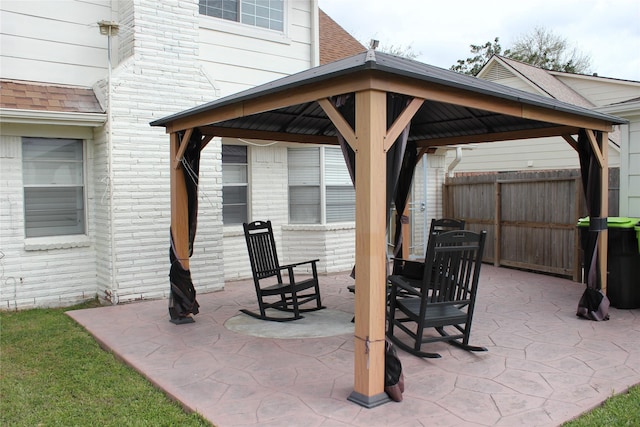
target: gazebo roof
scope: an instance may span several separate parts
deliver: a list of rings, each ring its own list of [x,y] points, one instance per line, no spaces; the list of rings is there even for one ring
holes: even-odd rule
[[[182,127],[179,123],[189,121],[183,128],[198,126],[203,133],[218,136],[234,136],[234,130],[244,130],[240,136],[257,138],[260,132],[266,132],[266,138],[301,142],[336,143],[336,129],[313,95],[305,97],[303,92],[314,94],[319,86],[325,88],[321,97],[335,96],[358,91],[358,82],[376,80],[381,90],[426,99],[412,119],[409,140],[416,141],[419,146],[438,146],[458,143],[513,139],[524,137],[574,134],[581,125],[580,119],[611,124],[627,123],[623,119],[527,92],[404,58],[379,52],[369,51],[304,71],[186,110],[152,122],[152,126]],[[270,103],[274,108],[240,109],[236,107],[265,97],[280,98],[281,102]],[[236,114],[208,115],[217,111],[227,110],[234,105]],[[433,88],[437,88],[437,96],[430,97]],[[291,94],[297,94],[290,102],[285,101]],[[202,118],[194,123],[194,117]]]

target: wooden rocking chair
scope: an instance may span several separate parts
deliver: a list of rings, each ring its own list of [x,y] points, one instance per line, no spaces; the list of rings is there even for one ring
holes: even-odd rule
[[[440,354],[421,351],[422,344],[443,341],[470,351],[486,351],[486,348],[469,345],[470,334],[486,232],[477,233],[462,230],[445,232],[440,234],[434,233],[430,236],[426,255],[424,273],[422,279],[415,279],[401,275],[390,275],[391,291],[389,298],[388,327],[387,335],[391,341],[404,350],[420,357],[439,358]],[[396,328],[406,333],[412,342],[410,346],[396,335]],[[424,335],[425,331],[433,327],[438,334]]]
[[[300,313],[322,309],[316,263],[320,260],[316,259],[287,265],[279,264],[272,226],[270,221],[255,221],[249,224],[243,223],[244,231],[259,307],[259,313],[244,309],[240,311],[251,316],[264,320],[275,321],[289,321],[304,318]],[[294,267],[310,264],[313,276],[297,282],[294,275]],[[268,316],[266,310],[271,308],[292,314],[286,317]],[[303,309],[299,307],[307,303],[312,303],[314,307]],[[288,283],[283,282],[283,271],[287,271]]]
[[[409,260],[400,258],[394,258],[392,272],[393,275],[403,275],[415,279],[422,279],[424,268],[424,261],[416,259]],[[439,234],[443,232],[457,230],[464,230],[465,226],[465,220],[443,218],[437,219],[433,218],[431,222],[429,233],[428,235]]]

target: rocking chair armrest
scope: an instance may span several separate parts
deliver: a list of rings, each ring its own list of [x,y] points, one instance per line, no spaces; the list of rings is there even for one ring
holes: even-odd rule
[[[314,264],[320,261],[318,260],[320,259],[312,259],[314,260],[310,260],[298,262],[280,266],[280,269],[284,270],[285,269],[293,268],[301,265],[308,264]]]
[[[288,270],[288,274],[290,283],[292,284],[296,282],[294,274],[294,268],[300,266],[307,264],[312,264],[312,273],[314,278],[317,278],[316,267],[316,263],[319,262],[319,259],[315,259],[313,260],[309,260],[280,266],[280,270]]]
[[[394,287],[399,288],[409,294],[418,296],[422,295],[419,289],[406,280],[406,278],[400,275],[392,275],[388,278],[392,286],[392,292]]]

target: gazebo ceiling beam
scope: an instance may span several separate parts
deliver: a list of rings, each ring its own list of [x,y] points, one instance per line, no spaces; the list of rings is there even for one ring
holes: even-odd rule
[[[473,135],[462,135],[458,136],[428,139],[416,140],[417,147],[435,147],[453,145],[476,143],[504,141],[526,139],[547,137],[577,134],[579,128],[567,126],[541,128],[485,134]]]
[[[594,132],[592,130],[586,129],[586,134],[595,156],[597,160],[600,167],[602,168],[605,163],[604,157],[602,151],[599,146]],[[604,141],[603,144],[608,143],[608,141]]]
[[[510,100],[476,92],[472,92],[458,88],[436,84],[427,84],[398,76],[386,76],[382,78],[376,78],[372,79],[373,88],[426,99],[432,101],[443,102],[464,107],[494,112],[511,116],[568,126],[597,130],[611,132],[611,124],[602,120],[594,119],[552,109],[530,105],[514,100]]]
[[[465,109],[473,122],[484,128],[486,133],[493,133],[494,131],[493,127],[484,122],[484,121],[475,114],[471,108],[466,108],[465,106]]]
[[[173,159],[173,167],[177,169],[184,155],[184,153],[188,145],[188,142],[192,135],[193,129],[186,129],[183,136],[178,140],[179,147],[175,159]]]
[[[326,136],[306,134],[297,134],[273,131],[245,129],[225,127],[215,126],[204,126],[199,128],[204,135],[219,137],[240,138],[247,139],[264,140],[288,142],[338,145],[339,144],[336,136]]]
[[[416,140],[418,147],[438,147],[450,145],[490,142],[559,136],[566,138],[578,133],[579,128],[557,126],[555,127],[543,128],[475,135],[468,135]],[[286,133],[273,131],[255,130],[215,126],[205,126],[200,128],[202,134],[212,137],[223,137],[290,142],[338,145],[337,136]]]
[[[328,97],[324,99],[319,99],[318,102],[325,113],[345,140],[355,152],[358,149],[356,135],[353,129],[342,115],[329,100]]]
[[[200,127],[228,120],[328,98],[338,95],[371,89],[402,94],[431,101],[443,102],[468,108],[482,110],[511,116],[561,125],[607,132],[612,130],[611,124],[599,119],[580,116],[566,112],[522,103],[516,100],[511,100],[434,83],[430,83],[396,75],[382,75],[372,70],[355,75],[339,76],[333,79],[302,85],[293,89],[284,89],[254,98],[216,107],[213,111],[204,111],[176,119],[166,124],[167,133],[171,133],[195,127]]]
[[[300,120],[306,117],[315,107],[314,102],[309,102],[303,109],[300,113],[296,114],[286,114],[291,117],[288,121],[281,126],[280,131],[282,132],[286,132],[296,123]],[[280,112],[278,113],[285,114]]]
[[[233,119],[314,101],[334,96],[368,89],[371,85],[371,79],[366,74],[358,76],[342,76],[319,82],[302,85],[293,89],[284,89],[247,100],[239,100],[231,104],[216,107],[214,111],[204,111],[182,118],[177,118],[165,125],[169,133],[195,127],[200,127]]]
[[[577,141],[573,138],[572,134],[566,134],[562,135],[563,139],[576,151],[578,151]]]
[[[420,98],[413,98],[387,131],[385,138],[384,148],[385,152],[389,150],[393,144],[400,135],[423,104],[425,100]]]

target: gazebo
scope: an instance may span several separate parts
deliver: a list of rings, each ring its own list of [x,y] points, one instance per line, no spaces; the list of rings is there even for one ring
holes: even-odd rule
[[[198,170],[199,154],[215,136],[320,144],[341,144],[355,183],[356,196],[354,389],[348,399],[366,407],[373,407],[388,401],[384,391],[384,369],[387,208],[393,196],[397,210],[402,211],[402,193],[406,191],[417,158],[428,149],[456,144],[528,139],[535,143],[534,138],[560,136],[576,149],[580,157],[592,228],[600,231],[596,252],[600,286],[606,290],[608,190],[608,135],[614,125],[627,122],[622,119],[407,59],[370,50],[364,53],[304,71],[152,122],[151,126],[163,126],[170,135],[172,284],[175,276],[190,283],[189,258],[194,231],[197,194],[190,185],[189,174]],[[184,309],[182,314],[197,313],[197,306]]]

